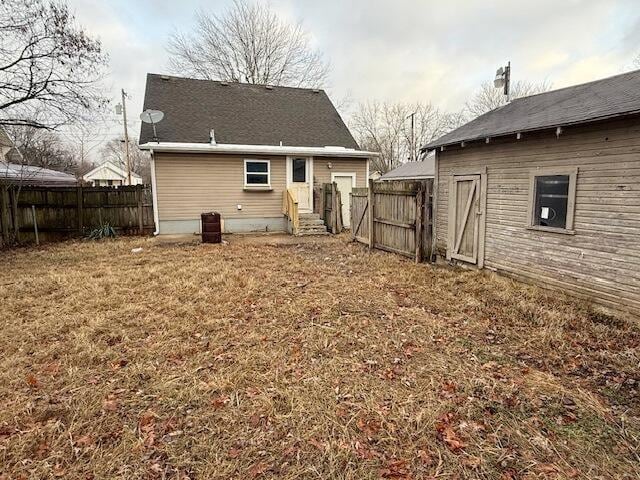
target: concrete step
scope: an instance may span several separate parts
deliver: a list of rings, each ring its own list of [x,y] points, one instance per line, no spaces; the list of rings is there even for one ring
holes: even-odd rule
[[[317,213],[300,213],[299,215],[299,219],[320,219],[320,215]]]
[[[317,218],[319,219],[300,219],[298,223],[302,226],[309,226],[324,225],[324,223],[321,219]]]
[[[325,225],[323,224],[321,225],[300,225],[297,234],[300,235],[323,235],[328,233]]]

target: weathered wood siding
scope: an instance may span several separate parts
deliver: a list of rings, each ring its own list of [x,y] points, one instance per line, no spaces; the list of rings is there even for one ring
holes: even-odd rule
[[[487,197],[485,255],[485,266],[521,279],[586,299],[600,305],[635,316],[640,315],[640,119],[628,119],[624,121],[603,122],[597,125],[567,128],[558,139],[553,132],[524,135],[518,142],[514,138],[488,143],[471,143],[462,148],[448,148],[438,154],[438,173],[436,249],[444,257],[447,246],[448,214],[448,188],[452,171],[477,167],[487,168]],[[574,235],[527,230],[529,175],[537,167],[578,167]]]

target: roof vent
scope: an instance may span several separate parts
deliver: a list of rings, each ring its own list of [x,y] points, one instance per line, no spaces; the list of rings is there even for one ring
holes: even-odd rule
[[[320,90],[318,89],[313,89],[313,93],[320,93]]]
[[[267,85],[266,84],[265,89],[269,90],[273,90],[273,86],[269,85]]]
[[[229,84],[229,83],[225,81],[222,81],[218,83],[222,86],[228,86]]]
[[[166,75],[162,75],[160,76],[161,80],[165,81],[169,81],[170,77]]]
[[[212,145],[216,145],[215,133],[214,129],[211,129],[210,132],[210,144]]]

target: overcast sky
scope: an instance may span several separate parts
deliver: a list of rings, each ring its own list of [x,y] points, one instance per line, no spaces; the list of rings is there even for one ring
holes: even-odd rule
[[[469,0],[272,0],[268,2],[278,13],[294,22],[300,22],[311,36],[314,46],[322,51],[331,65],[330,84],[326,87],[334,100],[349,98],[354,102],[372,99],[394,101],[429,101],[444,110],[458,110],[482,81],[492,80],[497,67],[512,61],[512,80],[549,81],[557,88],[621,73],[640,52],[640,8],[637,0],[540,0],[532,1],[496,0],[473,1]],[[168,73],[167,38],[175,30],[187,31],[193,24],[194,12],[199,8],[222,14],[231,1],[167,0],[69,0],[79,22],[101,40],[110,57],[111,73],[108,82],[115,102],[122,87],[131,94],[129,106],[132,134],[138,135],[139,123],[135,121],[142,108],[146,72]],[[121,133],[115,121],[105,136]]]

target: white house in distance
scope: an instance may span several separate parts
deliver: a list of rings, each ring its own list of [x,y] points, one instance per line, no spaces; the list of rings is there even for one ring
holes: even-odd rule
[[[143,183],[142,177],[134,172],[131,172],[131,181],[129,184],[127,171],[119,166],[111,162],[105,162],[92,170],[83,176],[83,180],[89,183],[93,186],[110,186],[133,185],[138,185]]]

